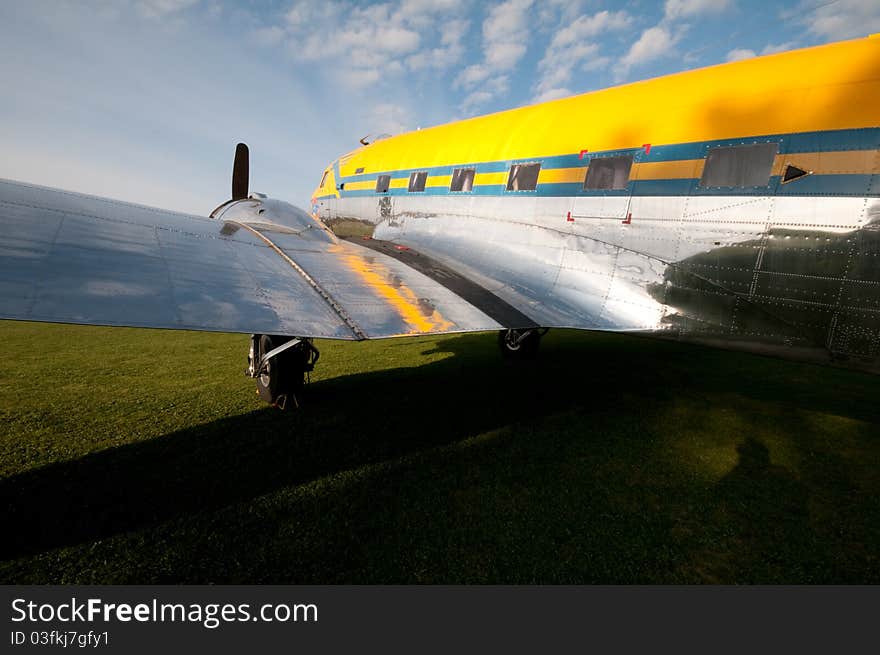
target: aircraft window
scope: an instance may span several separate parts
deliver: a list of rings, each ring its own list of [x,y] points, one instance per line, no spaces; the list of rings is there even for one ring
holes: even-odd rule
[[[759,187],[768,185],[774,158],[777,152],[777,143],[761,143],[737,146],[713,148],[709,150],[700,185],[704,187]]]
[[[511,165],[507,183],[507,191],[527,191],[536,190],[538,178],[541,166],[540,162],[532,164],[521,164]]]
[[[424,192],[428,173],[426,172],[413,172],[410,176],[408,190],[410,192]]]
[[[625,189],[628,184],[633,158],[630,154],[625,156],[603,157],[591,159],[585,178],[583,189],[588,190],[619,189]]]
[[[475,168],[458,168],[453,171],[452,179],[450,187],[450,191],[457,192],[469,192],[473,190],[473,184],[475,173]]]
[[[360,174],[364,172],[364,167],[359,167],[355,169],[355,174]]]
[[[389,188],[391,179],[390,175],[380,175],[377,179],[376,187],[375,189],[377,193],[387,193]]]
[[[325,184],[329,171],[325,171],[322,176],[319,188],[323,188]]]

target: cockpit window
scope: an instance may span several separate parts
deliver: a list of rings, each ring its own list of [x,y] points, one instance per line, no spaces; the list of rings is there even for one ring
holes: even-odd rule
[[[325,185],[326,180],[329,172],[329,168],[328,170],[325,170],[321,179],[321,181],[319,185],[319,188],[323,188]]]

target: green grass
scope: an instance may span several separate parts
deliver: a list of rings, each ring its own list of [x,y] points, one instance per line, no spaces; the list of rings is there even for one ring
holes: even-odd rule
[[[243,372],[247,339],[242,336],[0,322],[5,354],[0,369],[0,500],[4,513],[0,581],[10,583],[351,583],[442,582],[489,583],[880,583],[880,378],[854,372],[618,335],[553,331],[544,339],[540,360],[520,367],[501,362],[493,334],[351,343],[320,342],[322,357],[300,412],[283,413],[261,405]]]

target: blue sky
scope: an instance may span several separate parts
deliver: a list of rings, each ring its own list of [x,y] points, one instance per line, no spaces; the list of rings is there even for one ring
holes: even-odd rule
[[[241,139],[251,146],[251,188],[305,206],[325,164],[353,148],[365,134],[393,133],[725,61],[880,32],[880,3],[876,0],[791,0],[784,2],[733,0],[686,0],[607,2],[584,0],[507,0],[492,2],[389,0],[382,2],[279,0],[224,2],[216,0],[33,0],[0,3],[0,150],[0,176],[81,191],[204,215],[228,197],[234,144]]]

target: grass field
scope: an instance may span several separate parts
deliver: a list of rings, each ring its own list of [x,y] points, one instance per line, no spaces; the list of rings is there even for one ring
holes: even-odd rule
[[[407,583],[774,583],[880,583],[880,378],[854,372],[623,336],[556,331],[544,338],[540,360],[522,367],[501,362],[493,334],[359,343],[319,342],[323,355],[300,412],[283,413],[261,405],[243,372],[246,336],[0,322],[5,354],[0,369],[0,499],[4,513],[0,581],[8,583]]]

